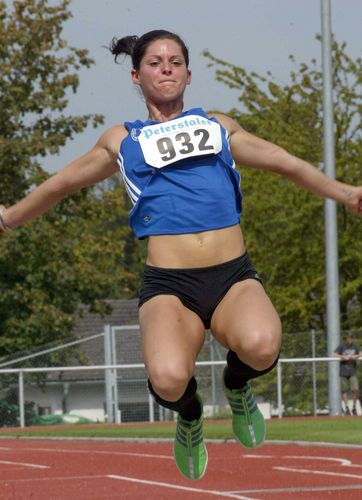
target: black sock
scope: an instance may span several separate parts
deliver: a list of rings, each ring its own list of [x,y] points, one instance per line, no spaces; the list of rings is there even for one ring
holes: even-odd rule
[[[184,393],[179,400],[173,402],[164,400],[155,392],[149,379],[148,382],[148,387],[152,395],[157,403],[166,408],[179,413],[184,420],[191,421],[197,419],[199,419],[202,413],[202,407],[199,399],[196,394],[197,390],[197,383],[196,379],[192,376]]]
[[[256,370],[242,362],[238,357],[235,352],[229,350],[227,354],[227,367],[225,371],[225,375],[224,382],[226,387],[231,390],[234,389],[240,389],[244,387],[247,382],[251,379],[259,377],[267,373],[273,369],[276,365],[280,356],[278,355],[276,359],[271,366],[266,369],[260,371]]]

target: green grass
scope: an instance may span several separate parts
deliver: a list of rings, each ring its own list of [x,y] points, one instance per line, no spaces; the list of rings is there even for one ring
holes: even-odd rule
[[[267,429],[267,439],[272,440],[312,441],[319,442],[362,445],[362,417],[347,418],[345,417],[326,418],[284,419],[271,421]]]
[[[303,419],[299,418],[275,419],[267,421],[267,440],[304,441],[362,445],[362,417],[354,417],[316,418],[311,417]],[[0,429],[0,437],[14,436],[18,437],[97,438],[174,438],[175,423],[164,423],[166,424],[104,425],[105,424],[71,426],[35,428],[19,429]],[[233,439],[230,421],[220,420],[205,420],[204,433],[206,439],[220,439],[224,440]]]

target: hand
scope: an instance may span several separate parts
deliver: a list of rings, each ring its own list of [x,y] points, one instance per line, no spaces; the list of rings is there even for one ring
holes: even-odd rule
[[[6,208],[5,206],[0,204],[0,233],[8,231],[10,228],[5,222],[3,218],[3,215],[6,210]]]
[[[347,202],[345,203],[348,208],[354,213],[358,214],[362,214],[362,186],[358,186],[354,187],[351,186],[348,190],[346,194],[347,194]]]

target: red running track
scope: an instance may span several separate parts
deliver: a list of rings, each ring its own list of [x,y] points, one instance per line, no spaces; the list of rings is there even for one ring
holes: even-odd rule
[[[355,500],[362,498],[362,447],[334,447],[330,446],[266,443],[262,448],[249,451],[234,443],[207,443],[209,462],[205,476],[199,481],[188,481],[179,474],[173,461],[171,442],[151,443],[137,443],[109,441],[9,439],[3,437],[0,441],[0,500],[109,500],[113,499],[172,500],[234,499],[267,500],[303,499],[323,500],[329,498]]]

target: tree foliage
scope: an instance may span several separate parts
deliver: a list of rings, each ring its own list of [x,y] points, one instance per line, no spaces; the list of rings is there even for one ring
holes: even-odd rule
[[[96,188],[84,190],[64,200],[44,216],[0,238],[0,357],[16,352],[34,350],[39,346],[71,337],[74,315],[80,304],[87,304],[93,311],[106,312],[105,298],[135,297],[139,286],[145,244],[134,239],[127,223],[129,205],[123,187],[114,179]],[[78,86],[78,69],[94,64],[86,49],[72,48],[62,37],[63,24],[70,18],[69,0],[61,0],[56,4],[47,0],[17,0],[10,5],[0,0],[0,103],[2,114],[0,125],[0,202],[11,205],[48,176],[41,162],[49,153],[57,153],[68,140],[91,124],[96,126],[103,122],[100,115],[67,116],[66,111],[70,91],[76,93]],[[285,331],[325,329],[325,268],[323,200],[308,193],[281,177],[240,166],[244,199],[243,229],[246,235],[248,249],[282,318]],[[280,145],[322,169],[322,75],[315,62],[296,65],[288,83],[277,82],[271,74],[259,75],[204,53],[216,70],[216,78],[229,87],[240,90],[240,105],[228,113],[247,130]],[[345,44],[334,43],[335,134],[337,179],[356,184],[361,181],[361,111],[362,62],[347,56]],[[361,220],[338,207],[341,301],[343,328],[357,328],[361,319],[362,278],[360,272],[362,257]]]
[[[106,184],[93,189],[86,189],[65,199],[43,217],[0,237],[0,357],[22,351],[37,350],[38,346],[69,338],[72,334],[73,317],[80,304],[88,304],[93,311],[103,312],[107,309],[102,299],[134,296],[138,287],[141,245],[132,239],[127,222],[128,204],[124,190],[114,181],[110,190]],[[69,0],[61,0],[56,4],[47,0],[17,0],[10,5],[0,0],[0,103],[2,118],[0,125],[0,203],[13,204],[48,176],[41,162],[46,155],[58,152],[68,139],[83,131],[89,123],[96,127],[104,118],[99,115],[67,116],[66,109],[70,92],[76,92],[79,84],[77,71],[94,63],[86,50],[70,47],[61,35],[64,23],[70,18]]]
[[[244,197],[244,212],[242,224],[246,236],[247,246],[265,282],[267,288],[282,318],[285,330],[296,331],[314,328],[320,330],[325,330],[325,264],[323,200],[301,189],[281,176],[240,167]],[[286,149],[290,152],[312,163],[318,168],[323,168],[322,73],[314,60],[307,64],[300,64],[290,74],[290,81],[286,83],[277,82],[269,72],[263,76],[217,58],[205,51],[205,55],[216,69],[216,78],[229,87],[240,91],[239,100],[241,106],[231,110],[229,114],[247,130]],[[335,124],[336,176],[341,181],[361,185],[362,121],[362,59],[353,60],[346,54],[346,45],[333,42],[333,79],[335,103],[334,116]],[[342,328],[359,327],[361,319],[362,279],[360,271],[362,263],[361,219],[345,211],[344,207],[338,206],[339,239],[340,293],[342,317]],[[296,65],[292,56],[291,61]]]
[[[39,158],[51,153],[57,153],[60,149],[73,134],[82,132],[90,121],[95,126],[103,121],[101,115],[67,116],[63,113],[67,105],[70,91],[76,92],[79,84],[77,72],[81,67],[89,67],[93,62],[87,50],[69,47],[67,42],[61,38],[62,26],[71,16],[68,7],[70,0],[61,0],[58,5],[49,5],[49,0],[21,0],[13,2],[11,9],[5,1],[0,1],[0,103],[2,118],[0,124],[0,165],[2,181],[0,187],[0,198],[3,203],[13,203],[25,194],[30,186],[44,179],[45,173],[39,162]]]

